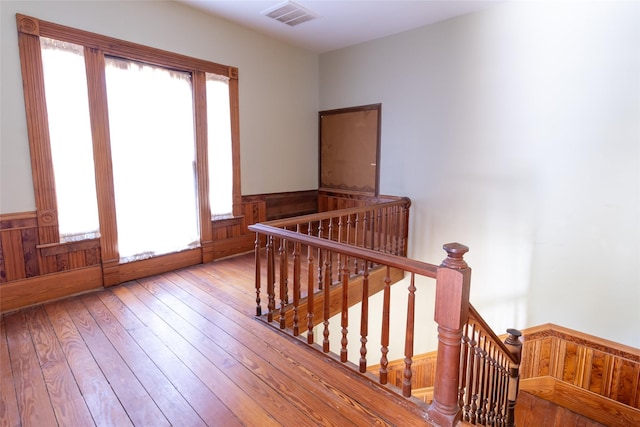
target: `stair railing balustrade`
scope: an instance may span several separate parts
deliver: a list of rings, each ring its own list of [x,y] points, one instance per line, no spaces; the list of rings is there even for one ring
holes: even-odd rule
[[[386,385],[390,334],[390,289],[393,282],[408,274],[407,315],[404,337],[405,370],[400,394],[410,399],[412,384],[412,362],[416,329],[414,318],[416,307],[416,275],[436,280],[435,320],[438,325],[438,348],[433,400],[425,409],[425,419],[438,426],[453,426],[461,420],[478,425],[512,426],[519,377],[520,345],[518,331],[510,330],[507,342],[503,344],[469,303],[470,270],[463,258],[469,248],[457,243],[443,245],[448,257],[439,266],[406,258],[409,199],[395,201],[357,208],[332,211],[252,225],[248,228],[256,233],[255,257],[256,313],[268,323],[296,337],[305,336],[307,344],[315,346],[317,340],[324,354],[334,353],[342,363],[347,364],[348,354],[349,307],[360,301],[360,354],[358,370],[365,375],[372,353],[369,348],[369,297],[380,289],[383,295],[379,361],[379,383]],[[330,347],[330,318],[340,313],[340,348],[333,351]],[[316,340],[316,325],[322,329],[322,337]]]

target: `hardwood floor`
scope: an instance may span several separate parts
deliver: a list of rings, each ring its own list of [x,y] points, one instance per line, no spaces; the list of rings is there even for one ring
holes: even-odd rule
[[[248,254],[128,283],[112,288],[3,315],[0,325],[0,426],[164,426],[314,426],[426,425],[416,407],[341,366],[333,360],[277,332],[254,318],[253,255]],[[597,426],[571,419],[557,411],[540,419],[532,398],[519,405],[517,416],[518,426]]]
[[[362,425],[425,425],[415,407],[389,393],[379,391],[375,385],[342,367],[332,360],[278,333],[253,317],[255,310],[252,256],[242,256],[135,281],[94,293],[46,304],[3,316],[0,332],[1,387],[0,426],[82,426],[95,425],[177,426]]]

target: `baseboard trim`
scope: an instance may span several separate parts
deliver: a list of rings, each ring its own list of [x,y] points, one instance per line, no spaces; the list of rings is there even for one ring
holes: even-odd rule
[[[103,288],[102,270],[101,265],[76,269],[33,277],[0,284],[0,309],[2,313],[61,298],[93,290]]]
[[[550,376],[540,377],[520,380],[520,390],[527,392],[603,424],[614,427],[626,427],[634,425],[640,425],[640,410],[634,408],[576,386],[567,383]]]

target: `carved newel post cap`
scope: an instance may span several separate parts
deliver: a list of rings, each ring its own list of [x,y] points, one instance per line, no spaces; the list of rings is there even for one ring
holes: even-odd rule
[[[521,337],[522,334],[520,330],[516,329],[511,328],[506,330],[506,332],[512,337],[517,338]]]
[[[449,243],[442,246],[448,255],[446,259],[442,262],[441,266],[442,266],[454,269],[463,269],[468,267],[467,263],[463,258],[465,253],[469,251],[468,247],[459,243]]]

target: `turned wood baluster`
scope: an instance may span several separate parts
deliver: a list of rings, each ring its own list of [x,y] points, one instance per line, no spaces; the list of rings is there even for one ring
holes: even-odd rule
[[[491,366],[492,372],[490,382],[491,391],[489,397],[490,402],[489,407],[489,419],[488,423],[491,425],[495,425],[496,417],[497,390],[499,374],[499,369],[496,358],[497,358],[497,353],[494,345],[492,342],[492,354],[493,354],[491,358],[492,362]]]
[[[443,245],[448,255],[436,273],[436,293],[435,320],[438,324],[438,343],[436,373],[435,379],[433,401],[428,410],[430,419],[441,426],[453,426],[461,419],[461,410],[458,404],[458,392],[462,328],[468,319],[470,279],[471,270],[463,259],[464,254],[468,251],[468,247],[455,243]]]
[[[499,389],[497,405],[497,417],[496,424],[503,426],[505,422],[506,400],[507,391],[508,385],[508,373],[505,367],[507,363],[505,356],[501,354],[500,357],[500,367],[499,365],[500,376]]]
[[[467,322],[464,326],[464,330],[462,338],[460,368],[461,376],[459,381],[458,402],[459,405],[462,409],[462,419],[468,422],[468,405],[465,396],[468,397],[468,391],[469,389],[468,384],[470,375],[468,371],[470,364],[468,360],[470,352],[470,343],[472,339],[469,332],[470,326]]]
[[[481,396],[480,395],[482,372],[483,365],[482,360],[482,351],[479,331],[476,334],[476,346],[474,352],[474,381],[471,408],[471,417],[470,422],[474,424],[479,421],[480,403]]]
[[[458,404],[462,410],[462,419],[465,420],[464,403],[464,394],[466,378],[467,378],[466,372],[467,364],[466,359],[467,355],[469,338],[468,335],[469,324],[467,323],[463,326],[463,330],[461,340],[460,368],[461,375],[459,379],[458,394]]]
[[[337,242],[341,243],[345,243],[343,241],[344,233],[344,229],[343,216],[338,216],[338,227]],[[341,280],[342,268],[344,261],[345,256],[339,255],[337,257],[337,280]]]
[[[299,311],[300,289],[300,269],[300,257],[301,245],[298,241],[294,243],[293,258],[293,278],[294,282],[293,297],[293,332],[294,336],[299,336],[299,316],[298,309]],[[298,231],[299,233],[299,226]]]
[[[403,214],[402,225],[403,225],[401,237],[402,241],[401,242],[401,251],[400,256],[407,256],[408,236],[409,212],[409,205],[403,205]]]
[[[380,362],[380,384],[387,384],[388,369],[387,371],[388,364],[388,360],[387,356],[388,352],[389,338],[390,312],[390,285],[391,281],[390,276],[390,267],[386,266],[386,274],[384,279],[383,302],[383,308],[381,340],[381,354],[382,354]]]
[[[382,252],[383,248],[381,247],[382,229],[382,210],[378,208],[376,218],[375,227],[377,235],[376,236],[376,241],[374,244],[374,250],[376,250]]]
[[[383,224],[382,233],[382,240],[380,248],[382,252],[386,253],[390,253],[389,242],[390,233],[389,226],[389,208],[385,207],[382,214],[383,218],[382,226]]]
[[[358,230],[360,218],[359,212],[355,214],[354,223],[354,245],[357,246],[361,246],[359,243],[359,237]],[[358,258],[354,258],[354,274],[358,274],[359,271],[358,266]]]
[[[466,388],[463,406],[463,410],[465,414],[465,421],[471,422],[475,417],[474,412],[475,410],[474,405],[476,396],[476,362],[477,356],[476,352],[477,348],[475,324],[469,325],[472,331],[469,335],[468,347],[467,370],[467,379],[465,387]]]
[[[315,278],[313,249],[311,245],[307,245],[307,260],[308,266],[307,270],[308,274],[307,283],[307,340],[308,344],[314,344],[314,326],[313,322],[314,312]],[[313,234],[312,230],[310,225],[308,232],[309,236]]]
[[[349,273],[345,254],[340,257],[344,257],[344,261],[342,263],[342,300],[341,323],[341,331],[342,335],[341,342],[340,359],[342,363],[347,362],[348,328],[348,312],[349,308],[348,299]]]
[[[287,244],[286,239],[281,239],[280,242],[279,252],[280,266],[279,274],[280,292],[280,328],[283,329],[286,327],[286,307],[288,303],[288,254],[286,248]]]
[[[360,350],[359,371],[362,373],[366,373],[367,361],[366,357],[367,353],[367,346],[366,348],[368,332],[368,313],[369,291],[369,273],[368,264],[365,260],[363,263],[363,282],[362,291],[361,314],[361,330],[360,328],[361,338],[360,340],[361,344]]]
[[[255,249],[255,274],[256,302],[256,316],[260,316],[262,315],[260,294],[261,290],[261,276],[260,253],[260,234],[256,232]]]
[[[329,283],[328,281],[329,287],[333,282],[333,269],[332,271],[333,265],[333,254],[332,252],[328,252],[329,256]],[[334,230],[333,218],[329,218],[328,231],[328,240],[333,240],[334,234],[333,236],[334,231],[333,228]]]
[[[324,319],[323,324],[324,328],[323,333],[323,350],[326,354],[330,350],[329,333],[330,304],[331,271],[331,259],[332,255],[330,251],[325,251],[324,278],[325,282],[324,284],[323,319]]]
[[[401,249],[401,239],[402,221],[400,213],[400,207],[395,205],[394,210],[394,220],[393,222],[395,226],[394,236],[395,240],[394,250],[394,254],[402,256]]]
[[[515,426],[515,408],[519,385],[519,370],[521,358],[522,344],[519,339],[521,332],[515,329],[508,329],[507,332],[509,334],[504,343],[518,362],[515,364],[509,361],[509,375],[508,398],[508,402],[506,418],[506,426],[511,427]]]
[[[481,423],[488,424],[490,419],[491,413],[491,384],[492,368],[491,347],[490,342],[485,336],[484,360],[485,366],[484,370],[483,387],[483,415],[481,418]]]
[[[482,338],[482,346],[480,354],[481,358],[480,382],[479,386],[478,401],[478,410],[477,417],[478,423],[483,424],[486,422],[487,410],[486,411],[487,398],[486,400],[487,387],[488,369],[489,363],[487,359],[487,352],[485,348],[486,342],[483,336]]]
[[[318,268],[318,289],[322,291],[323,285],[322,265],[323,263],[323,253],[322,249],[318,248],[317,250]],[[318,224],[318,231],[317,236],[322,239],[323,227],[323,223],[321,219]]]
[[[267,283],[268,305],[268,311],[267,318],[268,322],[273,322],[273,317],[275,310],[275,260],[273,244],[273,236],[269,235],[267,238],[266,250],[267,262]]]
[[[415,283],[415,274],[412,272],[410,282],[408,298],[405,346],[405,365],[403,375],[403,381],[402,392],[404,397],[410,397],[412,388],[412,360],[414,348],[414,337],[415,315],[415,294],[416,290]]]
[[[473,365],[474,369],[473,374],[473,382],[472,389],[470,414],[471,422],[475,422],[479,406],[479,397],[481,384],[482,366],[481,332],[476,327],[475,323],[473,324],[474,330],[474,334]]]
[[[363,247],[368,249],[371,248],[371,233],[366,231],[370,231],[372,227],[370,218],[371,212],[372,211],[367,211],[364,213],[363,224]]]
[[[352,215],[348,215],[347,217],[346,230],[346,243],[350,245],[354,245],[355,247],[355,241],[352,241],[351,237],[353,233],[351,231],[353,226],[352,219]],[[347,256],[345,259],[345,268],[348,269],[350,268],[351,261],[350,257]]]

